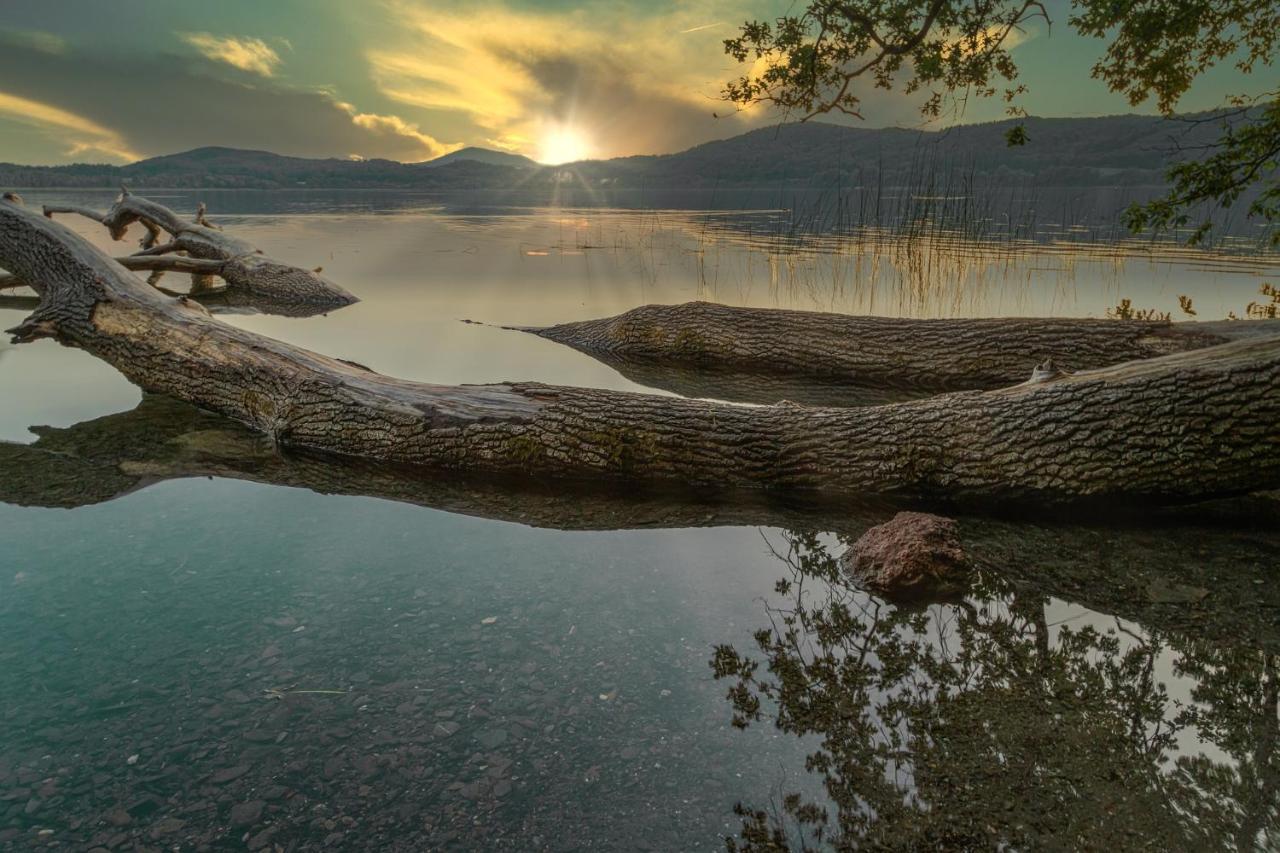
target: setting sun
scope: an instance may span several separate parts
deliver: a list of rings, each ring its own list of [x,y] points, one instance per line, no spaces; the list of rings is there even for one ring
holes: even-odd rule
[[[591,156],[589,143],[580,131],[566,127],[558,127],[547,132],[542,138],[537,159],[546,165],[557,165],[584,160]]]

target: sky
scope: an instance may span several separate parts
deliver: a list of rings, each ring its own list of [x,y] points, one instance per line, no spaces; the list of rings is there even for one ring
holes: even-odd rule
[[[723,53],[722,43],[746,19],[770,19],[797,7],[789,0],[646,0],[642,2],[559,2],[555,0],[104,0],[0,0],[0,161],[30,164],[119,163],[210,145],[258,149],[302,157],[381,157],[416,163],[471,145],[521,153],[546,162],[672,152],[782,120],[766,108],[736,111],[718,99],[719,90],[742,69]],[[1134,108],[1088,75],[1104,44],[1080,37],[1066,26],[1067,0],[1048,3],[1054,27],[1037,24],[1019,36],[1014,52],[1030,91],[1023,103],[1036,116],[1084,116],[1155,111],[1151,103]],[[932,126],[1001,118],[1002,104],[981,101],[936,125],[922,125],[918,98],[872,91],[864,102],[864,126]],[[1205,76],[1179,106],[1188,110],[1212,108],[1228,93],[1248,92],[1258,84],[1224,68]]]

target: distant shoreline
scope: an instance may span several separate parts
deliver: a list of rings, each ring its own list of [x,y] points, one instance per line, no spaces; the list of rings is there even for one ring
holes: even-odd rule
[[[917,187],[942,194],[981,184],[1057,187],[1120,186],[1134,188],[1163,187],[1166,169],[1181,156],[1171,142],[1169,122],[1158,117],[1131,115],[1084,119],[1025,119],[1029,143],[1011,149],[1003,139],[1007,122],[959,126],[942,132],[893,128],[873,129],[821,123],[791,124],[765,128],[669,154],[632,156],[548,166],[502,152],[473,147],[423,164],[386,160],[308,159],[255,150],[209,147],[149,159],[122,166],[86,164],[35,167],[0,162],[0,184],[6,187],[88,189],[114,187],[123,182],[136,189],[390,190],[419,191],[529,190],[587,188],[594,190],[677,190],[842,189],[857,185]],[[1218,129],[1213,122],[1182,128],[1177,143],[1185,148],[1217,141]]]

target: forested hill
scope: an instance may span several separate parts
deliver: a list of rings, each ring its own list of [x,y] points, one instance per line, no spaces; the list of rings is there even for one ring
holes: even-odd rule
[[[1009,147],[1004,136],[1013,121],[961,126],[938,132],[891,128],[875,130],[818,123],[794,124],[760,129],[726,140],[704,144],[674,155],[624,158],[579,166],[584,175],[630,184],[644,182],[654,185],[683,186],[692,182],[734,184],[810,181],[819,184],[875,181],[879,177],[892,184],[910,180],[912,175],[923,171],[960,173],[991,180],[1017,179],[1054,187],[1087,184],[1161,184],[1167,162],[1178,157],[1178,149],[1213,141],[1220,132],[1216,122],[1189,123],[1146,116],[1119,116],[1087,119],[1025,119],[1029,140],[1025,146]]]
[[[546,168],[524,158],[478,149],[465,149],[435,161],[413,164],[384,160],[303,159],[259,151],[212,147],[148,159],[125,166],[79,165],[44,167],[0,164],[0,187],[108,187],[123,184],[140,187],[349,188],[449,189],[525,187],[569,181],[612,187],[678,188],[704,186],[772,186],[784,183],[817,186],[913,181],[923,170],[996,181],[1015,180],[1049,186],[1161,184],[1165,165],[1178,151],[1213,140],[1220,131],[1215,121],[1189,122],[1141,115],[1082,119],[1026,119],[1029,144],[1010,149],[1003,139],[1010,122],[969,125],[942,131],[856,128],[816,122],[768,127],[668,155],[638,156]]]

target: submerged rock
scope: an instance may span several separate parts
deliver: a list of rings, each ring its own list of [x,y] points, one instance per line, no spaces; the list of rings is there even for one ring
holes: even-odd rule
[[[262,800],[254,800],[249,802],[239,803],[233,806],[230,812],[230,822],[233,827],[242,827],[255,825],[261,819],[265,805]]]
[[[857,585],[889,598],[920,600],[955,598],[962,595],[967,586],[968,572],[955,521],[941,516],[916,512],[900,512],[890,521],[867,530],[842,556],[841,561],[846,572]]]

